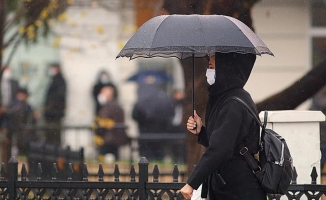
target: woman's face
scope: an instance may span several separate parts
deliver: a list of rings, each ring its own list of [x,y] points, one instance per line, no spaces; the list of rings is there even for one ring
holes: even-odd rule
[[[209,60],[208,69],[215,69],[215,55],[213,55],[209,57]]]

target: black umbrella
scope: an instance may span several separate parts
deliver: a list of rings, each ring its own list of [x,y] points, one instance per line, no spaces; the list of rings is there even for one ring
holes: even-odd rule
[[[194,57],[202,57],[216,53],[214,52],[228,53],[233,52],[246,54],[250,53],[258,55],[265,54],[274,55],[264,43],[250,28],[240,21],[232,17],[221,15],[160,15],[149,20],[139,28],[126,44],[117,57],[127,57],[131,59],[139,57],[151,58],[152,57],[175,57],[182,59],[193,56],[193,80],[194,78]],[[194,109],[194,80],[193,82],[193,107]]]

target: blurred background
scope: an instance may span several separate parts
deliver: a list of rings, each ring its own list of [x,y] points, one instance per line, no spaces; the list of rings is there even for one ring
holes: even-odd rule
[[[262,102],[272,96],[281,92],[299,82],[312,70],[325,60],[326,46],[326,2],[322,0],[289,0],[285,1],[273,0],[243,0],[241,5],[236,5],[234,1],[223,1],[207,0],[203,1],[131,0],[51,0],[44,1],[38,0],[4,1],[0,4],[1,16],[1,27],[2,52],[1,63],[3,67],[2,80],[4,80],[4,72],[6,67],[10,69],[10,78],[17,81],[19,88],[25,88],[28,92],[27,101],[33,111],[34,120],[33,125],[40,127],[31,140],[44,142],[46,133],[47,120],[44,114],[47,97],[53,78],[49,69],[55,63],[59,64],[61,73],[65,81],[65,96],[64,115],[59,120],[61,126],[67,127],[59,132],[61,136],[59,146],[64,147],[69,146],[73,150],[84,149],[84,158],[97,160],[99,155],[98,146],[102,140],[96,141],[94,125],[97,115],[94,88],[100,78],[100,72],[105,71],[108,75],[103,82],[113,84],[117,93],[116,100],[123,110],[124,120],[122,124],[126,126],[125,133],[131,141],[119,146],[119,160],[138,160],[139,156],[137,139],[140,135],[138,124],[133,115],[133,110],[138,98],[137,91],[140,83],[127,80],[141,69],[138,61],[125,58],[115,58],[124,45],[137,29],[146,21],[155,16],[163,14],[220,14],[228,14],[221,8],[235,8],[230,12],[233,17],[241,17],[241,11],[248,11],[251,27],[276,56],[257,56],[256,63],[250,78],[245,88],[252,96],[255,102]],[[306,110],[310,109],[313,97],[324,85],[325,81],[309,82],[303,84],[310,93],[298,93],[303,97],[297,100],[287,99],[293,107],[266,107],[272,109],[299,109]],[[180,62],[185,75],[178,77],[185,83],[181,89],[185,94],[183,105],[187,103],[187,97],[191,95],[188,89],[187,64],[188,60]],[[18,156],[17,150],[13,149],[18,142],[12,142],[6,149],[2,148],[2,162],[6,162],[9,154]],[[183,158],[171,161],[171,152],[169,157],[164,157],[166,162],[176,162],[185,163],[187,156],[181,153]],[[182,115],[188,114],[187,107],[183,106]],[[107,156],[105,161],[110,162],[115,159]],[[178,125],[183,126],[183,119],[179,119]],[[178,145],[186,148],[187,141]],[[199,65],[206,67],[205,62],[201,61]],[[205,88],[198,87],[197,89],[206,92]],[[185,132],[182,126],[177,132]],[[169,72],[172,77],[178,72]],[[326,72],[319,71],[321,76]],[[201,97],[198,93],[199,103]],[[189,140],[187,135],[184,140]]]

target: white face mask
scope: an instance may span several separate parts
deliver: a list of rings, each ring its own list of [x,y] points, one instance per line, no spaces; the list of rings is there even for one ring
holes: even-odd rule
[[[6,80],[9,80],[11,78],[11,74],[10,69],[9,71],[8,69],[3,72],[3,77],[2,78]]]
[[[105,96],[101,94],[100,93],[97,97],[97,99],[100,105],[104,105],[107,101],[107,100]]]
[[[108,76],[104,75],[103,74],[100,78],[100,82],[103,84],[109,83],[110,80]]]
[[[216,79],[215,73],[215,69],[207,69],[206,73],[207,81],[209,85],[213,85],[215,82],[215,77]]]
[[[51,76],[53,76],[57,74],[56,70],[52,68],[51,68],[48,70],[48,74]]]

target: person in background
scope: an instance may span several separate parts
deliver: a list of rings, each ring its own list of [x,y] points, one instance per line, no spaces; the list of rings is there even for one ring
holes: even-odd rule
[[[172,98],[162,89],[161,84],[157,82],[157,77],[149,75],[149,76],[144,77],[144,82],[139,83],[137,92],[138,98],[133,108],[132,113],[132,118],[137,122],[140,135],[146,133],[153,134],[162,133],[169,134],[172,126],[172,121],[174,114],[174,103]],[[172,142],[168,143],[162,141],[156,140],[143,140],[139,142],[139,146],[140,156],[145,157],[151,160],[163,160],[167,154],[167,150],[171,147]]]
[[[186,131],[185,126],[181,124],[183,117],[183,104],[185,97],[185,84],[183,68],[181,63],[179,59],[171,57],[169,58],[154,57],[152,58],[137,58],[137,65],[138,71],[151,71],[153,70],[162,73],[164,73],[171,77],[173,81],[167,81],[159,86],[168,96],[172,98],[172,101],[174,112],[173,116],[164,116],[167,117],[171,117],[171,124],[169,124],[169,129],[164,128],[160,131],[168,130],[164,133],[172,134],[175,135],[175,134],[184,135]],[[184,162],[186,158],[185,150],[185,140],[182,139],[180,140],[171,141],[167,147],[166,145],[165,160],[168,161],[171,159],[176,162]],[[177,149],[179,153],[175,153],[173,149]]]
[[[100,109],[94,123],[95,132],[95,136],[94,140],[97,147],[100,161],[104,161],[104,158],[108,155],[114,155],[114,159],[120,159],[119,152],[119,146],[125,145],[129,143],[129,139],[124,129],[120,128],[115,128],[116,124],[124,124],[124,111],[115,98],[116,94],[116,88],[109,84],[110,85],[104,85],[101,90],[97,97],[100,105]]]
[[[61,134],[60,129],[62,120],[65,114],[66,102],[66,83],[64,78],[61,72],[60,63],[52,63],[49,68],[49,74],[51,77],[51,82],[47,91],[45,101],[43,113],[44,113],[44,118],[46,125],[49,129],[45,132],[45,142],[49,144],[61,145]]]
[[[4,110],[8,109],[12,103],[12,102],[14,99],[16,94],[19,87],[18,81],[13,79],[11,70],[9,66],[4,66],[3,69],[2,77],[1,82],[1,104]]]
[[[32,107],[27,103],[28,95],[28,91],[24,88],[19,88],[16,93],[15,98],[12,102],[10,107],[8,111],[9,131],[10,135],[12,139],[13,147],[13,153],[12,151],[13,156],[18,155],[16,154],[23,155],[28,155],[28,150],[29,142],[36,139],[35,129],[36,121]],[[15,151],[17,147],[18,152]]]
[[[183,115],[183,109],[182,104],[185,97],[185,84],[183,68],[179,59],[171,57],[172,58],[166,58],[154,57],[149,59],[147,58],[138,58],[137,63],[138,71],[153,70],[159,71],[167,74],[172,77],[173,81],[167,82],[162,86],[164,92],[165,91],[169,96],[173,97],[174,105],[174,110],[175,114],[174,114],[172,122],[175,129],[170,131],[176,132],[185,131],[180,128]]]
[[[103,70],[101,70],[98,75],[96,81],[95,86],[94,84],[92,92],[93,96],[93,97],[95,104],[95,115],[97,115],[99,111],[101,106],[97,98],[102,88],[103,87],[107,85],[108,85],[112,86],[115,90],[116,91],[114,96],[114,100],[115,98],[117,101],[118,95],[117,90],[115,85],[112,81],[111,76],[107,71]]]

